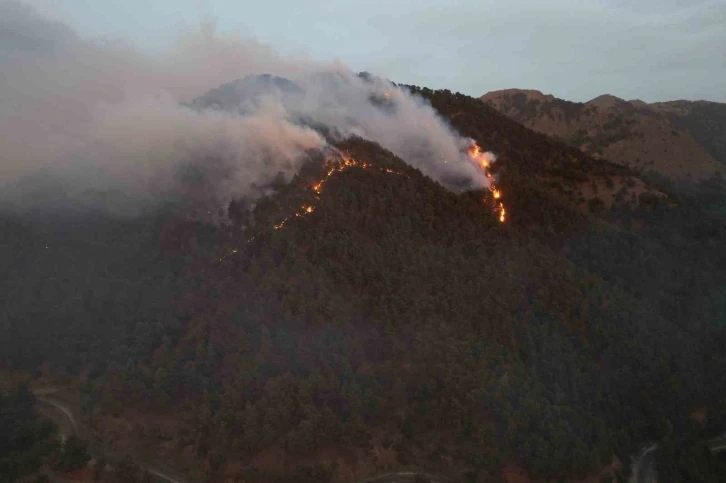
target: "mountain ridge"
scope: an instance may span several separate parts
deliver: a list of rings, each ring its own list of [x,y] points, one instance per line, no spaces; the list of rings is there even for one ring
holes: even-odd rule
[[[723,134],[726,129],[726,104],[712,103],[705,101],[677,101],[648,104],[638,100],[627,101],[609,94],[604,94],[584,103],[571,102],[529,90],[509,89],[485,94],[480,99],[511,118],[537,131],[562,140],[600,159],[608,159],[628,165],[642,172],[654,171],[672,178],[706,179],[717,174],[726,174],[726,141]]]

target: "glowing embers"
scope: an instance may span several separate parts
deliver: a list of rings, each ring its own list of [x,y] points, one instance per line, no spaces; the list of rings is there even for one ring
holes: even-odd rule
[[[313,212],[315,209],[315,205],[301,205],[300,210],[293,215],[295,217],[302,217]],[[289,221],[292,216],[288,216],[279,223],[272,226],[275,230],[279,229],[285,226],[285,224]]]
[[[223,261],[225,259],[230,256],[237,254],[239,250],[236,248],[234,249],[233,249],[229,252],[218,259],[219,262]]]
[[[278,230],[286,226],[288,222],[294,218],[302,218],[312,213],[316,210],[318,202],[328,182],[333,175],[353,168],[375,171],[382,173],[403,176],[407,176],[405,173],[363,162],[356,160],[341,152],[335,152],[335,154],[327,156],[324,175],[309,186],[314,193],[313,200],[301,204],[294,214],[287,217],[272,226],[273,230]],[[474,142],[468,152],[469,159],[482,170],[490,180],[490,191],[495,204],[495,209],[498,214],[498,220],[503,223],[507,220],[507,213],[504,205],[501,200],[503,196],[501,190],[494,186],[494,177],[491,172],[491,167],[495,159],[493,154],[483,151]],[[221,261],[230,256],[239,252],[235,249],[218,259]],[[260,234],[259,233],[248,239],[248,243],[252,241]]]
[[[376,167],[369,163],[362,162],[351,158],[346,154],[339,152],[334,156],[329,156],[326,161],[326,171],[323,177],[312,185],[311,188],[316,195],[314,201],[319,201],[323,190],[327,182],[335,173],[342,172],[351,168],[358,168],[366,170],[375,170],[383,173],[399,175],[405,174],[388,168]],[[316,204],[303,204],[294,215],[288,216],[279,223],[272,227],[276,230],[282,228],[292,217],[302,217],[314,212],[316,208]]]
[[[493,198],[496,202],[495,208],[498,213],[498,218],[501,223],[503,223],[507,220],[505,206],[501,200],[502,198],[502,191],[496,187],[494,181],[494,177],[491,172],[491,167],[495,160],[493,153],[482,151],[480,147],[473,141],[472,144],[468,151],[468,155],[471,161],[482,170],[490,181],[489,188]]]

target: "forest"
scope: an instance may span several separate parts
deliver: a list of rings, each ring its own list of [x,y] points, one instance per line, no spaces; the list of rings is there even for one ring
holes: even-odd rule
[[[209,225],[186,217],[172,206],[137,219],[120,219],[94,212],[39,212],[0,219],[0,286],[5,297],[0,312],[0,366],[34,372],[44,364],[58,375],[83,376],[84,419],[100,428],[106,415],[133,410],[153,414],[173,413],[178,420],[173,430],[146,426],[138,430],[139,445],[162,443],[192,457],[183,471],[205,481],[343,482],[381,469],[417,467],[464,482],[498,481],[506,468],[519,468],[536,481],[571,480],[597,474],[616,459],[622,463],[611,476],[626,482],[631,456],[649,442],[663,442],[663,455],[694,447],[681,458],[661,458],[664,475],[697,470],[717,481],[726,465],[698,449],[700,441],[723,434],[726,428],[726,183],[716,178],[697,185],[674,183],[589,157],[575,149],[519,126],[478,100],[463,95],[408,86],[431,103],[460,132],[500,156],[495,168],[509,214],[508,223],[499,223],[485,192],[452,193],[376,144],[355,137],[336,143],[350,157],[384,169],[352,168],[333,174],[313,211],[272,228],[315,196],[311,187],[324,168],[315,155],[294,180],[247,211],[231,209],[233,224]],[[666,196],[594,210],[582,209],[573,186],[608,177],[634,177]],[[271,450],[277,455],[277,468],[262,468],[254,462]],[[690,414],[701,409],[709,414],[705,423],[696,423]]]
[[[0,391],[0,483],[14,483],[25,477],[29,477],[37,473],[43,464],[45,458],[53,452],[58,446],[55,438],[57,430],[54,424],[41,418],[34,412],[35,400],[27,386],[21,385],[8,390]],[[40,475],[37,480],[28,480],[41,482],[45,481]]]

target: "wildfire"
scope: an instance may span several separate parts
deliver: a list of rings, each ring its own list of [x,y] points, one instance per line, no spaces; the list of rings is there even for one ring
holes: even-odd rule
[[[340,152],[341,159],[332,162],[333,166],[329,167],[323,178],[312,186],[313,191],[318,195],[320,195],[325,184],[332,175],[337,172],[341,172],[351,167],[359,167],[365,169],[372,167],[367,163],[359,162],[350,158],[344,154]]]
[[[492,162],[493,162],[492,155],[491,153],[482,151],[482,149],[474,142],[468,151],[469,158],[478,166],[483,170],[488,178],[492,178],[493,177],[490,171]]]
[[[273,226],[273,229],[278,230],[282,228],[293,218],[300,218],[314,212],[316,208],[316,202],[320,200],[321,195],[327,182],[335,173],[342,172],[350,168],[373,169],[382,173],[398,175],[406,174],[387,168],[379,167],[350,158],[346,153],[338,152],[337,156],[327,158],[327,170],[321,179],[311,185],[311,189],[315,194],[313,202],[304,204],[294,213]],[[504,205],[501,200],[503,196],[501,190],[496,187],[493,181],[494,177],[491,172],[491,167],[493,160],[491,154],[484,151],[474,142],[467,152],[470,160],[480,168],[490,180],[490,191],[493,199],[497,201],[495,210],[499,213],[498,219],[503,224],[507,218],[507,213]],[[238,253],[238,249],[234,249],[219,259],[220,262],[229,256]],[[257,237],[253,236],[248,241],[249,243]]]
[[[494,183],[494,178],[491,172],[491,166],[493,161],[491,153],[483,152],[481,149],[474,141],[469,149],[468,153],[470,160],[484,171],[485,175],[491,180],[489,189],[494,200],[502,200],[502,191],[496,187]],[[496,209],[499,214],[498,220],[502,223],[506,222],[506,210],[504,204],[500,201],[497,202]]]
[[[312,190],[316,194],[315,199],[316,201],[320,200],[320,196],[326,183],[335,173],[344,171],[350,168],[356,167],[362,169],[375,169],[383,173],[399,175],[403,175],[403,173],[387,168],[379,168],[367,163],[350,158],[346,153],[338,152],[339,157],[331,158],[327,160],[328,167],[323,177],[311,186]],[[281,228],[293,217],[302,217],[313,212],[316,208],[315,204],[303,204],[295,214],[287,217],[277,224],[272,227],[276,230]]]
[[[234,255],[238,253],[238,249],[234,248],[236,249],[233,249],[228,253],[224,255],[220,258],[217,260],[221,262],[222,261],[226,258],[230,256]]]

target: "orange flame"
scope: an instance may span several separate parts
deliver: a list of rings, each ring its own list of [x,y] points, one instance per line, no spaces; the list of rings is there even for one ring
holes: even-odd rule
[[[351,158],[346,153],[338,153],[340,158],[328,158],[327,162],[330,166],[323,177],[310,187],[316,195],[314,200],[319,200],[325,185],[332,175],[337,172],[341,172],[354,167],[365,169],[374,169],[371,164],[355,160]],[[305,204],[300,207],[299,211],[294,214],[295,217],[302,217],[313,212],[316,207],[314,204]],[[383,173],[399,175],[405,174],[388,168],[375,168],[379,171]],[[282,228],[292,216],[289,216],[272,227],[276,230]]]
[[[481,148],[475,143],[468,149],[468,154],[471,160],[481,168],[486,171],[488,177],[490,175],[489,171],[490,165],[490,161],[486,153],[482,152]]]
[[[487,153],[482,151],[480,147],[473,141],[472,144],[468,151],[468,156],[473,163],[483,170],[488,179],[493,180],[490,184],[490,191],[494,200],[500,200],[502,197],[502,191],[496,187],[493,181],[494,178],[491,172],[491,158]],[[503,224],[506,220],[506,210],[503,203],[499,201],[496,209],[499,214],[498,220]]]
[[[328,158],[327,163],[330,166],[323,177],[311,186],[311,188],[315,194],[315,200],[319,200],[325,185],[332,175],[338,172],[342,172],[350,168],[355,167],[363,169],[375,169],[382,173],[400,175],[406,175],[404,173],[393,170],[389,168],[375,167],[368,163],[358,161],[349,157],[347,154],[338,152],[340,158]],[[482,169],[490,180],[494,180],[491,171],[491,162],[487,153],[483,152],[477,144],[473,143],[468,152],[469,157],[476,165]],[[284,227],[291,218],[296,217],[303,217],[315,211],[316,207],[314,203],[312,204],[303,204],[297,212],[285,218],[277,224],[273,225],[273,229],[278,230]],[[506,211],[503,203],[500,200],[496,208],[499,214],[499,221],[503,224],[506,220]],[[499,201],[502,197],[502,193],[492,182],[490,185],[490,190],[494,199]],[[239,252],[236,248],[217,260],[221,261]],[[248,240],[249,243],[256,238],[256,235]],[[444,159],[444,163],[448,162]]]

